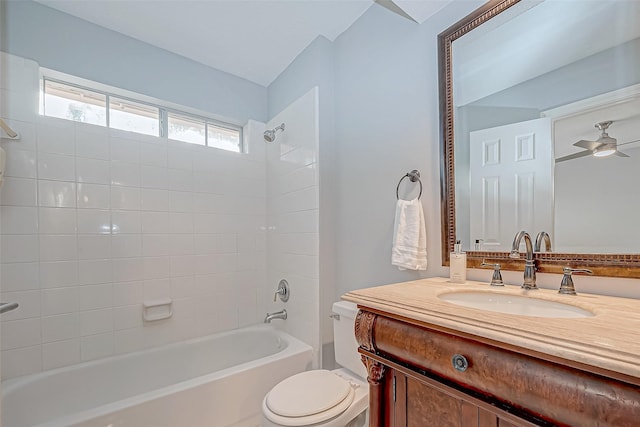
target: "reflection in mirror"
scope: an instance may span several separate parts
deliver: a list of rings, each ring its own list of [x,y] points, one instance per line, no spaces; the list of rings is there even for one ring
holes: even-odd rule
[[[525,229],[533,236],[544,230],[551,235],[554,253],[640,253],[640,228],[635,224],[640,207],[640,193],[634,187],[640,178],[640,1],[547,0],[540,2],[502,0],[491,2],[440,35],[441,77],[446,83],[441,91],[444,166],[443,175],[443,255],[447,253],[449,242],[460,238],[466,251],[504,252],[510,249],[514,234]],[[455,202],[447,199],[455,187]],[[609,157],[595,157],[610,151]]]

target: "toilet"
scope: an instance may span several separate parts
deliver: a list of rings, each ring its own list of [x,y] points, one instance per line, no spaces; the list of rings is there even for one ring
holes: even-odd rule
[[[366,380],[367,374],[358,352],[354,332],[354,322],[358,310],[355,304],[344,301],[333,303],[335,359],[343,368],[332,370],[316,370],[299,373],[283,380],[270,390],[262,401],[262,427],[302,426],[325,427],[362,427],[368,425],[368,384]]]

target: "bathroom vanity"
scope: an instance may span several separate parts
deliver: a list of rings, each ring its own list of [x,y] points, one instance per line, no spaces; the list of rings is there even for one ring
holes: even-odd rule
[[[587,426],[639,426],[640,420],[640,300],[585,294],[572,296],[545,289],[526,291],[514,286],[495,287],[475,282],[452,284],[446,279],[434,278],[352,291],[342,297],[358,304],[360,311],[356,319],[355,332],[363,362],[367,368],[370,387],[370,426],[532,426],[536,425]]]

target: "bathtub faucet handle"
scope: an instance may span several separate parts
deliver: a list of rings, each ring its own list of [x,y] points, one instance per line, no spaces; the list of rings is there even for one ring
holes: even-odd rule
[[[289,298],[290,294],[289,286],[287,280],[283,279],[279,282],[277,290],[274,295],[274,302],[278,301],[276,300],[279,295],[282,302],[287,302]]]

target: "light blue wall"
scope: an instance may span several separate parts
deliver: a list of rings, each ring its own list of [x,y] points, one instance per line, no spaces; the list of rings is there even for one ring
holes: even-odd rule
[[[332,147],[335,152],[335,163],[328,166],[320,163],[320,179],[327,173],[334,174],[336,185],[327,190],[321,206],[321,218],[326,206],[334,210],[335,226],[331,230],[334,247],[332,257],[335,268],[335,299],[345,292],[354,289],[433,276],[448,276],[450,269],[441,265],[440,176],[439,117],[437,60],[437,35],[481,5],[481,0],[454,2],[420,25],[402,18],[375,4],[333,43],[333,109],[335,120],[335,140]],[[415,168],[422,172],[423,191],[422,200],[426,218],[428,262],[427,272],[399,271],[390,264],[396,186],[402,175]],[[287,78],[269,88],[270,116],[289,100],[304,93],[300,88],[316,85],[319,80],[313,64],[321,65],[318,47],[310,48],[287,69]],[[613,287],[610,279],[593,278],[592,282],[583,279],[586,292],[624,295],[629,284],[622,279]],[[537,281],[542,287],[557,288],[558,275],[540,274]],[[470,269],[467,278],[488,281],[491,273],[481,269]],[[508,283],[516,284],[522,280],[522,271],[504,271],[503,276]],[[411,196],[412,185],[402,185],[400,195]],[[326,265],[321,260],[321,278]],[[329,237],[322,231],[321,242]],[[320,310],[329,310],[325,304]]]
[[[321,180],[329,173],[336,183],[327,189],[321,181],[321,218],[329,208],[335,218],[330,237],[321,232],[321,242],[332,239],[331,261],[335,274],[330,284],[321,279],[321,287],[333,286],[335,299],[348,290],[436,275],[448,275],[448,269],[441,267],[440,246],[439,140],[438,119],[437,40],[438,34],[481,4],[477,2],[455,2],[421,25],[401,17],[378,5],[374,5],[329,47],[311,46],[293,62],[281,77],[269,87],[269,113],[270,117],[309,87],[326,82],[326,88],[331,87],[330,78],[323,79],[330,71],[322,61],[329,60],[333,67],[333,112],[335,119],[334,140],[331,147],[334,159],[330,165],[320,162]],[[390,264],[392,233],[396,199],[395,189],[399,179],[411,169],[420,169],[424,186],[422,199],[427,221],[429,265],[427,272],[419,273],[399,270]],[[400,195],[410,196],[411,186],[402,187]],[[321,256],[321,278],[327,265]],[[320,155],[326,148],[321,140]],[[321,85],[320,100],[325,95]]]
[[[640,37],[567,65],[469,104],[475,106],[535,108],[541,110],[551,109],[563,105],[640,83]]]
[[[337,79],[336,126],[339,143],[339,158],[341,185],[336,204],[340,207],[338,235],[338,288],[340,292],[375,285],[417,279],[423,275],[416,272],[400,271],[390,264],[393,224],[396,199],[395,192],[397,183],[406,172],[417,169],[422,173],[423,191],[423,203],[430,198],[429,194],[437,188],[437,173],[432,179],[430,169],[436,169],[438,140],[436,59],[436,34],[429,38],[430,30],[391,12],[376,4],[336,41],[336,71]],[[417,197],[416,187],[406,179],[399,192],[406,197]],[[426,202],[424,206],[428,216],[438,215],[437,206]],[[435,230],[428,230],[430,240],[437,238]]]
[[[437,35],[478,6],[481,2],[456,2],[420,25],[392,13],[376,4],[336,41],[336,131],[338,138],[341,185],[337,203],[340,208],[338,234],[338,291],[342,292],[367,286],[411,280],[427,276],[448,275],[448,269],[441,267],[440,240],[440,201],[439,180],[440,166],[437,56]],[[422,173],[423,192],[421,198],[426,216],[427,234],[428,268],[426,272],[400,271],[390,264],[391,247],[396,198],[395,189],[402,175],[416,168]],[[417,196],[417,186],[405,180],[400,188],[400,197],[408,198]]]
[[[329,92],[325,98],[333,98],[334,72],[334,50],[333,43],[324,37],[319,36],[302,52],[295,59],[268,87],[268,114],[270,119],[285,108],[292,102],[309,91],[312,87],[317,86]]]
[[[58,11],[29,0],[3,2],[2,35],[0,50],[36,61],[44,67],[212,113],[243,123],[248,119],[267,121],[267,91],[265,87],[204,65]],[[206,39],[202,46],[206,49]]]

